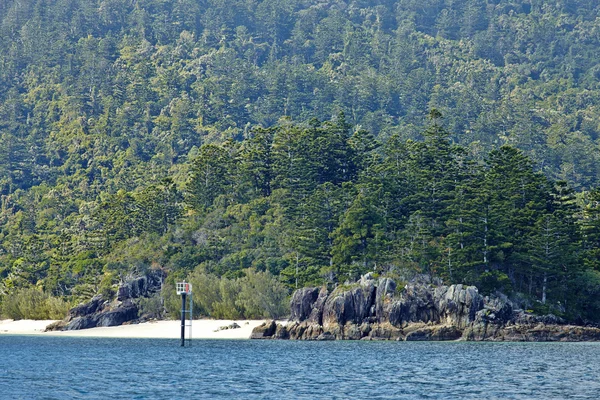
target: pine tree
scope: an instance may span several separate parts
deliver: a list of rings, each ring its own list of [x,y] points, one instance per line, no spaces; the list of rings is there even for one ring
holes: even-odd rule
[[[187,185],[187,197],[186,201],[195,209],[199,211],[204,211],[211,207],[215,199],[219,196],[227,193],[227,188],[232,185],[232,161],[230,155],[226,149],[222,146],[208,144],[202,146],[199,150],[198,156],[194,159],[190,172],[191,178]]]
[[[588,268],[600,271],[600,189],[597,188],[587,193],[585,200],[586,201],[582,211],[582,217],[579,223],[583,245],[583,259],[584,265]]]
[[[485,176],[485,189],[489,196],[489,218],[487,219],[489,230],[490,267],[505,272],[514,284],[518,284],[519,290],[523,289],[526,282],[530,284],[535,277],[526,260],[527,256],[527,249],[526,244],[531,238],[535,224],[547,211],[550,201],[550,189],[547,179],[540,174],[533,171],[532,162],[520,151],[512,147],[505,146],[490,153],[488,161],[488,169]]]
[[[356,196],[349,207],[341,218],[340,224],[332,234],[333,242],[332,255],[334,268],[337,272],[338,278],[345,277],[355,279],[369,270],[377,269],[377,263],[379,259],[379,250],[384,247],[384,229],[383,222],[375,200],[378,196],[379,190],[372,191],[364,187],[358,187]]]

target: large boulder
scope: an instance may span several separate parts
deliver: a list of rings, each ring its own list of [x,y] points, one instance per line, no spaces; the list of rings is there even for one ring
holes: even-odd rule
[[[99,295],[94,296],[91,300],[86,303],[81,304],[69,310],[67,317],[70,321],[79,317],[85,317],[101,311],[108,306],[109,303],[100,293]]]
[[[372,307],[375,299],[375,285],[372,279],[367,279],[349,287],[342,286],[335,289],[325,302],[323,310],[322,323],[326,331],[329,326],[342,326],[349,322],[357,324],[367,322],[373,311]]]
[[[461,329],[463,329],[476,320],[476,313],[484,307],[484,301],[483,297],[479,295],[477,287],[471,286],[464,286],[460,284],[456,285],[435,287],[434,294],[434,299],[439,318],[438,322],[455,326]]]
[[[96,324],[97,327],[101,327],[118,326],[131,321],[135,320],[138,316],[138,308],[133,302],[129,301],[124,303],[116,308],[109,311],[98,314],[95,318]]]
[[[389,321],[389,317],[393,300],[394,295],[396,291],[397,286],[395,281],[389,278],[381,278],[378,283],[376,291],[375,308],[375,314],[376,318],[379,323]]]
[[[61,328],[64,330],[76,330],[87,329],[97,327],[117,326],[135,320],[138,316],[138,308],[134,303],[129,300],[113,308],[109,308],[108,310],[89,314],[90,315],[79,316],[71,319]]]
[[[420,322],[439,322],[439,312],[436,307],[436,303],[434,299],[434,289],[428,285],[418,283],[416,284],[407,284],[405,288],[396,300],[392,303],[389,315],[389,322],[393,325],[399,327],[405,326],[409,323]]]
[[[309,287],[297,290],[293,293],[290,305],[291,314],[290,316],[290,320],[297,321],[303,321],[309,318],[313,312],[313,308],[319,296],[319,288]]]
[[[273,320],[267,321],[258,326],[254,328],[251,334],[251,339],[265,339],[272,338],[275,334],[277,330],[277,324]]]
[[[329,293],[326,287],[322,287],[319,292],[317,299],[313,305],[313,308],[308,318],[308,321],[313,324],[322,325],[323,321],[323,311],[326,301],[328,297]]]
[[[161,290],[163,280],[164,282],[165,274],[162,270],[151,270],[146,274],[128,281],[120,285],[117,292],[117,301],[124,301],[130,299],[134,299],[142,297],[150,297]]]

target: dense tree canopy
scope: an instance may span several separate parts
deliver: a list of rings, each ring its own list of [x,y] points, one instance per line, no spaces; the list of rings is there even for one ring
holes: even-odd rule
[[[591,0],[464,0],[319,0],[140,0],[132,3],[120,0],[2,0],[0,10],[0,297],[32,286],[70,301],[82,300],[148,268],[165,268],[176,278],[192,273],[246,280],[247,271],[269,271],[290,288],[306,284],[342,282],[368,270],[405,277],[412,273],[432,274],[453,282],[476,283],[489,292],[498,289],[520,296],[530,305],[585,318],[598,314],[600,224],[600,165],[598,113],[600,109],[600,5]]]

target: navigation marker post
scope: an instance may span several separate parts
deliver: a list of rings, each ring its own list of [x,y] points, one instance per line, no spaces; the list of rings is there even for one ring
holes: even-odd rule
[[[189,328],[188,339],[188,344],[191,345],[192,333],[192,321],[193,317],[192,313],[193,309],[192,288],[192,284],[184,281],[182,282],[176,282],[176,291],[178,295],[181,295],[182,302],[181,313],[181,347],[185,346],[185,328],[188,327]],[[187,299],[189,299],[189,310],[186,310]],[[187,321],[186,319],[186,314],[190,315]]]

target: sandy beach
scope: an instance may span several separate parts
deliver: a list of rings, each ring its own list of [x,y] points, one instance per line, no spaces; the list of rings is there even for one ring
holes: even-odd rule
[[[72,331],[44,332],[46,326],[54,322],[53,320],[20,320],[16,321],[10,320],[0,320],[0,334],[17,335],[73,336],[84,337],[144,338],[167,338],[178,339],[180,335],[180,321],[171,320],[167,321],[154,321],[137,324],[126,325],[111,327],[103,327]],[[261,324],[264,320],[194,320],[192,327],[192,338],[197,339],[249,339],[253,328]],[[229,325],[234,321],[241,327],[237,329],[217,330],[221,327]]]

